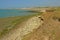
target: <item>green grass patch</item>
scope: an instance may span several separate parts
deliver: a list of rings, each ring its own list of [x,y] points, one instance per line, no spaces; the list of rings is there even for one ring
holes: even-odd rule
[[[0,19],[0,23],[1,27],[0,25],[1,30],[0,33],[0,37],[6,34],[11,30],[17,28],[17,25],[21,24],[22,22],[26,21],[30,18],[34,16],[37,16],[43,14],[41,13],[36,13],[36,14],[24,16],[12,17],[6,18],[2,18]]]

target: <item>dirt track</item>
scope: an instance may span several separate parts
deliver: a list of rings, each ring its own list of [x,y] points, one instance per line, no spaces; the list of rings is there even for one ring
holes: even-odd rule
[[[59,33],[60,27],[60,22],[55,20],[53,20],[54,14],[56,13],[52,12],[46,12],[48,13],[44,13],[42,16],[42,17],[44,20],[44,21],[43,25],[39,26],[39,28],[38,28],[33,32],[29,34],[24,36],[23,40],[60,40],[60,31]]]

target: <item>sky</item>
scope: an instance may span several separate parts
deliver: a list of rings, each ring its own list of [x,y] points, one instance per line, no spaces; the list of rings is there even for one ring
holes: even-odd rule
[[[28,7],[32,7],[45,6],[60,6],[60,0],[0,0],[0,8],[23,8]]]

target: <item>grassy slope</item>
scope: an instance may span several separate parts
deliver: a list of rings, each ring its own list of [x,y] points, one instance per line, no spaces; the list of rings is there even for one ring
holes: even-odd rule
[[[12,29],[16,28],[16,26],[25,21],[34,16],[40,15],[40,13],[36,13],[36,14],[24,16],[13,17],[5,18],[0,18],[0,38],[3,34],[4,35],[10,31]]]

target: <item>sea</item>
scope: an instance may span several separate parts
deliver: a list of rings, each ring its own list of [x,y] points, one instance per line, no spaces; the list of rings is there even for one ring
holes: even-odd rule
[[[14,10],[10,9],[0,9],[0,18],[12,17],[17,16],[24,16],[34,14],[36,14],[32,12],[28,12],[31,10],[22,10],[12,9]]]

